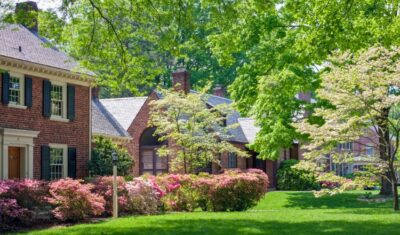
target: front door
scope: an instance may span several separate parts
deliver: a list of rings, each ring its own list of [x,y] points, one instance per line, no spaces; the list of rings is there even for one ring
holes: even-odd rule
[[[21,175],[21,149],[18,147],[9,147],[8,150],[8,178],[11,179],[20,179]]]

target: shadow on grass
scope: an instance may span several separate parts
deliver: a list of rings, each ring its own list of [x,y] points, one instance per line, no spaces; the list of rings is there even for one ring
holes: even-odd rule
[[[328,235],[337,234],[398,234],[399,228],[399,223],[369,222],[350,222],[342,220],[338,221],[299,222],[265,221],[265,222],[247,219],[202,219],[160,220],[153,223],[135,223],[135,217],[120,224],[110,224],[106,223],[102,226],[90,225],[69,227],[68,229],[48,230],[42,234],[114,234],[118,235],[122,234],[159,235],[180,235],[182,234],[201,235],[205,234],[210,235],[223,235],[246,234],[252,235],[263,234],[324,234]]]
[[[342,208],[347,209],[357,209],[364,208],[373,209],[371,208],[380,209],[387,209],[391,208],[391,201],[385,202],[384,203],[368,202],[357,200],[362,195],[358,193],[349,193],[339,194],[331,196],[325,196],[317,198],[311,193],[297,192],[292,192],[288,194],[286,207],[295,207],[303,209],[338,209]]]

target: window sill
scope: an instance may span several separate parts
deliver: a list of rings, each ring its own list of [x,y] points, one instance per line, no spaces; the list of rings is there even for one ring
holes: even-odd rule
[[[65,122],[69,122],[69,119],[64,118],[62,117],[52,116],[51,115],[50,120],[54,121]]]
[[[27,106],[23,105],[9,103],[8,106],[8,107],[20,109],[27,109]]]

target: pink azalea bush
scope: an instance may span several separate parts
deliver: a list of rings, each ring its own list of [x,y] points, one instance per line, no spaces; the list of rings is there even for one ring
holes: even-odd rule
[[[0,181],[0,223],[1,227],[6,227],[11,225],[20,224],[28,224],[32,221],[34,212],[42,209],[47,205],[45,198],[48,194],[46,183],[42,181],[27,179],[19,181],[20,180],[4,180]]]
[[[171,174],[164,175],[158,176],[156,180],[165,193],[165,195],[162,199],[163,204],[164,202],[165,209],[172,211],[192,211],[198,207],[198,193],[194,187],[194,183],[197,178],[195,175]]]
[[[163,195],[159,190],[159,186],[155,186],[155,182],[151,180],[142,178],[134,178],[132,181],[126,182],[125,187],[127,191],[127,199],[126,210],[128,213],[141,214],[154,214],[158,213],[161,205],[161,200],[160,200]]]
[[[61,179],[57,181],[50,182],[49,186],[49,190],[51,197],[48,198],[48,201],[56,208],[52,210],[53,215],[58,219],[62,221],[75,221],[82,220],[90,216],[97,216],[102,214],[104,210],[105,201],[103,197],[90,191],[95,187],[91,184],[83,184],[81,180],[75,180],[67,178],[68,179]]]
[[[196,181],[196,187],[199,192],[200,198],[199,197],[200,205],[203,210],[222,211],[243,211],[255,205],[264,195],[267,191],[269,181],[267,175],[260,170],[255,169],[251,169],[246,171],[240,171],[236,170],[232,171],[226,171],[222,174],[209,177],[205,177],[201,178]]]
[[[102,196],[105,200],[105,212],[108,214],[112,214],[113,204],[112,199],[113,201],[113,177],[111,176],[99,176],[101,177],[97,177],[91,182],[94,186],[92,191],[97,194]],[[119,212],[123,212],[122,213],[127,211],[128,193],[126,189],[125,184],[126,184],[124,178],[118,175],[117,180],[118,205]]]

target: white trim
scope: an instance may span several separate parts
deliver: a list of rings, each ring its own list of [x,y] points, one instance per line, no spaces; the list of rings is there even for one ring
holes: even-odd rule
[[[9,100],[9,102],[8,106],[11,107],[15,108],[26,109],[25,102],[25,82],[24,75],[20,73],[12,71],[9,71],[10,77],[10,84],[13,77],[19,79],[19,97],[20,103],[18,104],[13,102]],[[9,93],[11,92],[9,89]]]
[[[52,115],[50,118],[51,121],[66,122],[66,123],[70,121],[69,119],[62,117]]]
[[[25,61],[20,60],[0,55],[0,68],[9,71],[14,71],[18,73],[29,75],[46,79],[50,79],[63,82],[67,82],[71,84],[85,86],[89,86],[95,81],[95,77],[90,75],[85,74],[81,74],[76,72],[60,69]]]
[[[34,143],[33,139],[38,137],[40,131],[35,131],[18,129],[4,128],[0,128],[0,179],[8,179],[8,147],[19,147],[22,149],[21,156],[23,159],[23,167],[21,164],[21,176],[28,178],[33,178],[33,163]]]
[[[66,118],[67,116],[67,84],[62,82],[49,80],[51,84],[50,91],[50,95],[51,97],[52,87],[53,85],[62,87],[62,115],[60,116],[54,115],[52,113],[50,119],[53,120],[65,122],[66,122],[70,121]],[[52,107],[50,111],[52,112]]]
[[[65,178],[68,177],[68,145],[64,144],[49,143],[50,150],[52,148],[63,149],[63,176],[61,177]],[[50,157],[51,159],[51,154]]]
[[[95,137],[99,137],[100,136],[111,139],[113,143],[118,144],[126,144],[130,142],[133,138],[129,137],[121,137],[104,134],[98,133],[92,133],[92,137],[91,142],[94,142]]]
[[[11,103],[10,102],[7,106],[11,108],[22,109],[27,109],[27,106],[23,105],[15,104]]]

